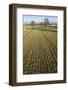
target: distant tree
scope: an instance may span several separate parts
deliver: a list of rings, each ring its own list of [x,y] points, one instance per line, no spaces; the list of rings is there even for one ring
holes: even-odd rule
[[[33,28],[34,30],[35,21],[31,21],[32,30]]]
[[[40,22],[41,29],[43,26],[43,22]]]
[[[49,22],[48,18],[45,18],[44,21],[44,27],[48,27],[46,26],[50,23]]]

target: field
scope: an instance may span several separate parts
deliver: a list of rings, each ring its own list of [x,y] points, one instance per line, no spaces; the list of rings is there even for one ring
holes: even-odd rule
[[[30,25],[24,25],[24,39],[23,43],[24,41],[24,45],[23,49],[24,47],[23,56],[23,74],[27,75],[28,74],[38,74],[53,73],[57,73],[57,30],[56,32],[57,28],[54,27],[50,28],[52,27],[48,28],[50,27],[46,28],[40,28],[37,26],[33,28],[35,29],[32,29]]]

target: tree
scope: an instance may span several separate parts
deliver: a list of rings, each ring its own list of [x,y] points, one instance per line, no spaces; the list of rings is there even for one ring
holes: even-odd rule
[[[40,22],[41,29],[43,26],[43,22]]]
[[[34,29],[35,22],[33,21],[31,21],[32,30],[33,29]]]
[[[45,18],[44,21],[44,27],[48,27],[46,26],[50,23],[49,22],[48,18]]]

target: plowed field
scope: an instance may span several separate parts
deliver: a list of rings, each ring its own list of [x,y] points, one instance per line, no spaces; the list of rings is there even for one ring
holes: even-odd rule
[[[49,31],[35,30],[24,30],[24,39],[23,43],[24,41],[24,45],[23,49],[24,47],[23,56],[23,74],[39,74],[52,73],[56,73],[57,71],[57,32]]]

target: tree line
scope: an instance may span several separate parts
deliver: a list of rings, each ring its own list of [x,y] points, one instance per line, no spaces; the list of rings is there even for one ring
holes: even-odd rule
[[[44,21],[39,23],[39,24],[42,28],[43,26],[46,27],[49,25],[49,21],[48,18],[45,18]],[[36,23],[35,22],[35,21],[31,21],[31,25],[33,29]]]

